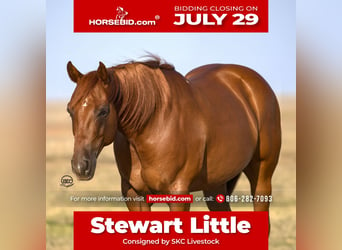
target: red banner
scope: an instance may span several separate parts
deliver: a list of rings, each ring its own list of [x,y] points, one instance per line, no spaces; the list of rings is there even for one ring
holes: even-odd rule
[[[231,249],[248,250],[253,249],[264,250],[268,249],[268,212],[86,212],[74,211],[74,250],[94,249],[110,250],[117,249],[140,249],[142,246],[145,249],[161,249],[161,247],[165,247],[169,249],[209,249]]]
[[[164,1],[156,0],[146,0],[142,1],[130,0],[74,0],[74,32],[268,32],[268,0],[213,0],[209,1],[205,0],[189,0],[185,1],[177,0],[168,0]]]

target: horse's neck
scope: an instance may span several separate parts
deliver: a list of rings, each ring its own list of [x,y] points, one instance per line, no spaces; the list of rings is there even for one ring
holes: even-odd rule
[[[134,65],[136,68],[124,68],[115,70],[115,73],[118,79],[117,90],[118,94],[116,106],[117,111],[119,128],[128,138],[139,134],[146,125],[153,120],[153,117],[156,116],[162,112],[167,108],[170,97],[170,89],[164,75],[160,69],[152,69],[142,65]]]

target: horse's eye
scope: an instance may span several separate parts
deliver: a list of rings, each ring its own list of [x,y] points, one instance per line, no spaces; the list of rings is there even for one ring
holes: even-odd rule
[[[109,113],[109,108],[107,107],[105,107],[101,109],[100,110],[97,115],[99,118],[104,117],[106,117]]]

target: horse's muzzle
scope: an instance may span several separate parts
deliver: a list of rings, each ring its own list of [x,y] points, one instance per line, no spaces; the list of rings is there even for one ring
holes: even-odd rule
[[[92,166],[92,162],[88,159],[82,158],[84,159],[78,160],[71,159],[72,170],[76,175],[79,180],[89,180],[93,178],[95,170],[94,172],[94,170],[95,166]]]

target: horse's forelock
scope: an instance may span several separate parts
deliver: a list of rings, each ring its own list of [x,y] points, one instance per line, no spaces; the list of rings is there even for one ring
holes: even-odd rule
[[[84,75],[84,76],[81,82],[78,83],[74,91],[70,100],[70,105],[72,105],[73,106],[82,101],[87,97],[96,84],[98,80],[98,78],[96,72],[89,72],[88,74]]]

